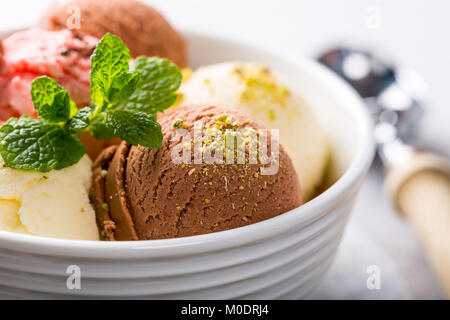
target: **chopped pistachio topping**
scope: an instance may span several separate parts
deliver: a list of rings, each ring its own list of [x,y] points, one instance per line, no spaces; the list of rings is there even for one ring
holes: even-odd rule
[[[283,108],[287,107],[287,101],[292,95],[290,90],[285,86],[279,84],[275,76],[270,71],[270,70],[264,67],[250,64],[251,65],[244,65],[234,70],[234,74],[238,76],[240,80],[244,85],[244,88],[240,94],[239,99],[240,97],[241,102],[253,104],[260,110],[268,109],[272,106],[279,106]],[[275,118],[275,113],[273,112],[267,115],[272,122]]]
[[[216,120],[218,120],[224,122],[228,119],[229,116],[226,114],[223,114],[216,116]]]
[[[183,125],[183,120],[179,119],[176,119],[173,125],[174,128],[178,129],[182,127]]]
[[[267,112],[268,112],[268,116],[269,120],[274,121],[275,119],[275,113],[273,109],[268,109]]]
[[[226,176],[222,177],[224,178],[225,184],[225,190],[228,191],[228,180]]]
[[[102,207],[104,210],[109,212],[109,205],[107,203],[103,203],[102,206]]]

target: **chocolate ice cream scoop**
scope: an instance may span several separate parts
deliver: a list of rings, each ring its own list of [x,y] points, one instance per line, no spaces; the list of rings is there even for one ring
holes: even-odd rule
[[[86,34],[100,38],[109,32],[118,36],[123,40],[130,50],[132,57],[142,56],[157,56],[167,58],[171,60],[180,67],[187,67],[188,61],[186,43],[180,34],[175,31],[164,17],[154,9],[136,0],[74,0],[63,4],[57,4],[50,8],[41,20],[40,26],[50,30],[57,30],[71,28],[75,33]],[[78,12],[80,14],[79,21],[79,28],[75,25]]]
[[[236,152],[224,157],[223,163],[208,161],[203,157],[202,163],[195,163],[195,146],[200,141],[201,154],[211,147],[222,150],[226,155],[228,151],[226,141],[237,132],[243,133],[242,137],[248,137],[247,133],[262,132],[263,127],[254,121],[239,113],[215,106],[188,106],[166,112],[159,117],[164,139],[161,149],[150,149],[125,143],[105,149],[94,165],[94,180],[91,198],[97,213],[98,223],[102,237],[108,240],[136,240],[159,239],[198,235],[240,227],[276,216],[302,205],[300,185],[290,158],[280,145],[278,156],[270,155],[271,161],[264,161],[265,155],[257,153],[258,163],[248,161],[253,149],[244,143],[245,162],[227,163],[230,158],[238,159]],[[278,162],[278,169],[269,174],[260,168],[270,168],[275,158]],[[183,154],[183,148],[193,150],[181,163],[176,156]],[[274,153],[275,149],[269,132],[267,136],[267,149]],[[203,135],[199,138],[194,132],[197,128],[201,125]],[[219,134],[210,139],[208,134],[211,130]],[[240,140],[235,138],[232,145],[238,145]],[[222,132],[226,140],[219,140]],[[184,130],[185,135],[181,135],[179,129]]]

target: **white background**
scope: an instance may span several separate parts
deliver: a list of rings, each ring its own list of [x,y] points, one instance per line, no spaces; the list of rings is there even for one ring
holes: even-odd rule
[[[377,49],[403,65],[413,68],[422,76],[429,86],[432,100],[420,130],[420,145],[440,152],[450,156],[450,105],[449,101],[450,83],[450,0],[315,0],[296,1],[292,0],[153,0],[148,2],[160,10],[179,29],[187,28],[215,34],[238,37],[245,40],[313,57],[331,45],[347,41],[358,42]],[[356,224],[380,244],[397,265],[411,292],[413,298],[438,298],[442,295],[427,265],[414,232],[392,210],[382,191],[382,175],[380,169],[374,168],[362,190],[352,223]],[[46,0],[15,0],[11,1],[1,0],[0,5],[0,31],[32,25],[52,1]]]

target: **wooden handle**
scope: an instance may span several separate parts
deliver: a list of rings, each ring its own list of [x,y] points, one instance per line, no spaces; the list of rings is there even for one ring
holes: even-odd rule
[[[428,257],[442,283],[443,287],[450,299],[450,170],[446,160],[431,154],[416,154],[409,163],[403,164],[401,168],[391,168],[386,179],[394,201],[398,209],[413,225],[421,237]]]

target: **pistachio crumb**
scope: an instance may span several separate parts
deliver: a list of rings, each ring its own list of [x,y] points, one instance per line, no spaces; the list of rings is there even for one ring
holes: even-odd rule
[[[174,128],[177,129],[182,128],[184,123],[182,119],[176,119],[173,125]]]
[[[228,181],[226,176],[222,177],[224,178],[225,184],[225,190],[228,191]]]
[[[228,119],[228,115],[226,114],[222,114],[216,117],[216,119],[220,121],[226,121]]]
[[[102,206],[102,207],[104,210],[109,212],[109,205],[107,203],[103,203]]]
[[[267,111],[268,113],[269,120],[274,121],[275,119],[275,113],[273,109],[270,109]]]

